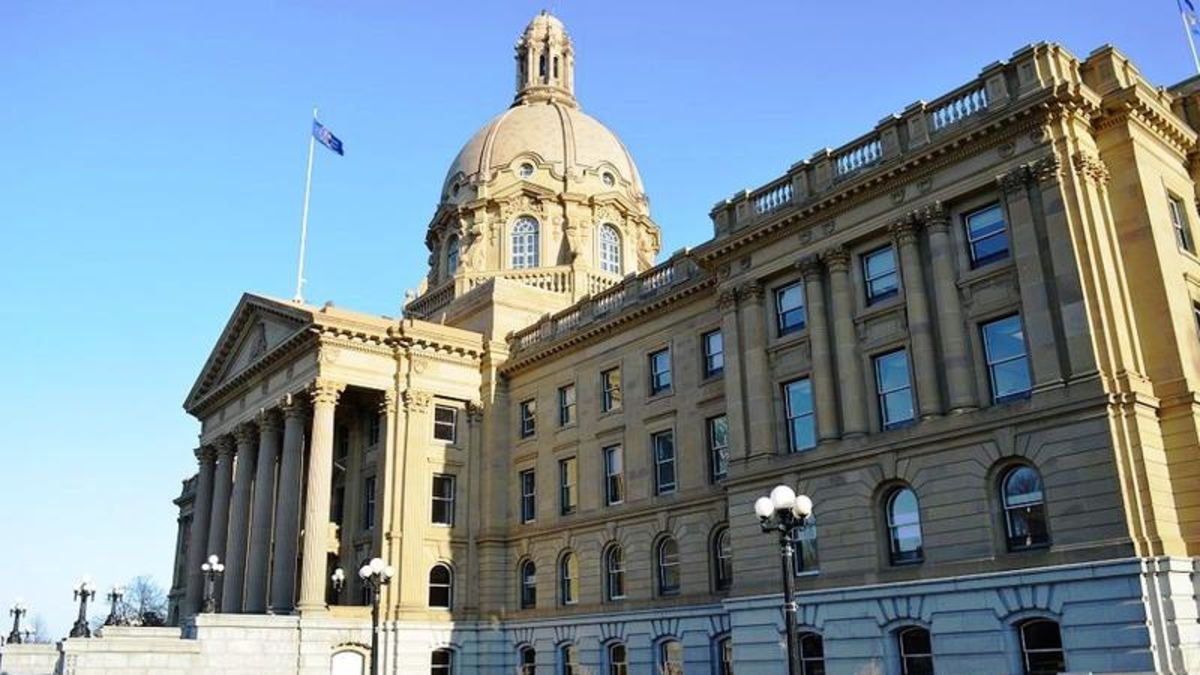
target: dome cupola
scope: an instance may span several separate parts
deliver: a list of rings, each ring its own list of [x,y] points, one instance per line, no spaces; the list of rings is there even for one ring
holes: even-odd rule
[[[543,10],[530,23],[516,44],[516,104],[553,100],[572,106],[576,105],[574,94],[574,77],[573,46],[562,22]]]

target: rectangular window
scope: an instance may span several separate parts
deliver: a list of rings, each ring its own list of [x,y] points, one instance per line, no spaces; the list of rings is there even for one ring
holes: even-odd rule
[[[575,514],[577,507],[577,461],[574,457],[559,460],[560,493],[560,514],[565,515]]]
[[[650,375],[650,395],[660,394],[671,389],[672,383],[671,374],[670,349],[663,349],[649,355]]]
[[[434,439],[451,443],[456,442],[456,433],[457,411],[455,407],[443,405],[435,405],[434,410]]]
[[[373,530],[375,523],[376,489],[376,478],[372,476],[364,479],[363,488],[363,497],[362,530]]]
[[[344,525],[345,509],[345,489],[344,485],[339,485],[334,489],[331,499],[331,510],[332,520],[340,525]]]
[[[520,403],[520,434],[523,439],[534,435],[536,428],[536,400],[530,399]]]
[[[723,337],[720,330],[715,330],[702,335],[702,341],[704,357],[704,374],[706,378],[720,375],[723,371],[724,364],[723,345]]]
[[[808,377],[784,384],[785,408],[787,423],[789,451],[794,452],[813,448],[816,444],[816,439],[813,400],[811,381]]]
[[[655,463],[655,482],[656,494],[665,494],[674,492],[676,488],[676,456],[672,430],[652,434],[651,441]]]
[[[796,282],[775,290],[777,333],[781,336],[804,329],[806,323],[805,292],[803,282]]]
[[[815,519],[811,514],[802,527],[793,529],[791,533],[795,551],[793,559],[793,571],[796,576],[817,571],[817,533]]]
[[[453,526],[455,515],[455,476],[443,474],[433,474],[431,516],[432,523],[438,525]]]
[[[521,523],[530,523],[534,521],[536,517],[536,489],[535,472],[531,468],[530,470],[521,471],[519,475],[519,483],[521,491]]]
[[[890,429],[907,424],[914,419],[914,407],[913,394],[910,381],[907,355],[906,350],[900,349],[874,358],[874,365],[879,405],[883,428]]]
[[[367,443],[368,447],[373,447],[379,444],[381,436],[381,419],[380,415],[370,415],[367,420]]]
[[[1031,389],[1031,385],[1027,353],[1024,340],[1022,323],[1019,315],[1013,315],[983,324],[981,328],[993,402],[998,403],[1013,399],[1026,397]]]
[[[729,462],[728,431],[728,423],[725,414],[707,419],[707,437],[709,449],[710,465],[710,473],[713,483],[726,478],[728,474]]]
[[[1003,210],[999,203],[996,203],[964,215],[964,222],[972,266],[977,267],[1009,257],[1009,242]]]
[[[605,475],[605,488],[606,504],[611,505],[622,504],[624,497],[623,451],[620,444],[603,448]]]
[[[894,250],[890,245],[866,254],[862,258],[864,279],[867,303],[869,305],[894,296],[898,294],[898,278]]]
[[[612,368],[601,373],[602,395],[602,411],[606,412],[620,409],[622,404],[621,383],[621,375],[620,368]]]
[[[576,390],[574,384],[569,384],[558,388],[559,426],[569,425],[575,421],[576,411]]]
[[[1183,201],[1173,195],[1168,195],[1168,200],[1171,222],[1178,247],[1190,252],[1194,252],[1192,238]]]
[[[343,458],[349,456],[350,446],[350,429],[344,425],[337,425],[334,435],[334,441],[336,457]]]

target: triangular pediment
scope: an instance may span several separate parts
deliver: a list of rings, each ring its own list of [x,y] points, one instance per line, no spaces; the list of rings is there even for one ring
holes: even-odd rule
[[[231,316],[203,367],[184,405],[189,410],[210,393],[256,364],[278,347],[313,324],[313,312],[305,305],[245,293]]]

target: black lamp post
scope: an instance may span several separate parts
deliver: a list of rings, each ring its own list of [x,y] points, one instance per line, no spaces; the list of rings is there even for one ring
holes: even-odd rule
[[[812,511],[812,500],[804,495],[798,495],[788,486],[778,485],[771,491],[770,496],[761,497],[753,504],[763,532],[778,532],[780,540],[782,573],[784,589],[784,608],[789,675],[801,675],[802,669],[797,642],[797,605],[794,599],[793,562],[795,551],[793,533],[803,530]]]
[[[223,573],[225,567],[220,561],[217,555],[211,554],[205,562],[201,565],[201,569],[204,576],[204,588],[203,613],[214,613],[216,609],[215,588],[216,580],[220,578]]]
[[[372,624],[370,674],[378,675],[378,665],[377,661],[379,634],[379,613],[380,591],[383,586],[389,584],[391,579],[394,575],[394,568],[387,564],[380,558],[376,557],[359,569],[359,575],[369,592],[372,608],[371,620]]]
[[[125,622],[124,618],[119,612],[119,605],[124,596],[124,589],[120,586],[113,586],[106,597],[110,603],[110,612],[104,623],[105,626],[112,626],[123,625]]]
[[[20,623],[21,619],[28,611],[22,600],[18,599],[14,604],[9,613],[13,616],[13,627],[7,638],[7,643],[12,644],[20,644],[24,641],[20,627]]]
[[[91,637],[91,631],[87,619],[87,606],[89,601],[95,599],[95,591],[89,579],[85,577],[78,582],[74,588],[74,599],[79,601],[79,609],[77,619],[70,632],[68,637]]]

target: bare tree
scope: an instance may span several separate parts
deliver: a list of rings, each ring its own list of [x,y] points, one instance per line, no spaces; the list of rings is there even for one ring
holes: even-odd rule
[[[124,596],[121,603],[127,619],[132,625],[151,626],[165,626],[167,621],[168,604],[167,595],[163,588],[157,584],[153,578],[147,575],[143,575],[134,578],[126,585]]]
[[[44,644],[52,643],[53,641],[45,622],[43,618],[40,614],[35,614],[29,622],[28,627],[30,634],[27,640],[29,643]]]

